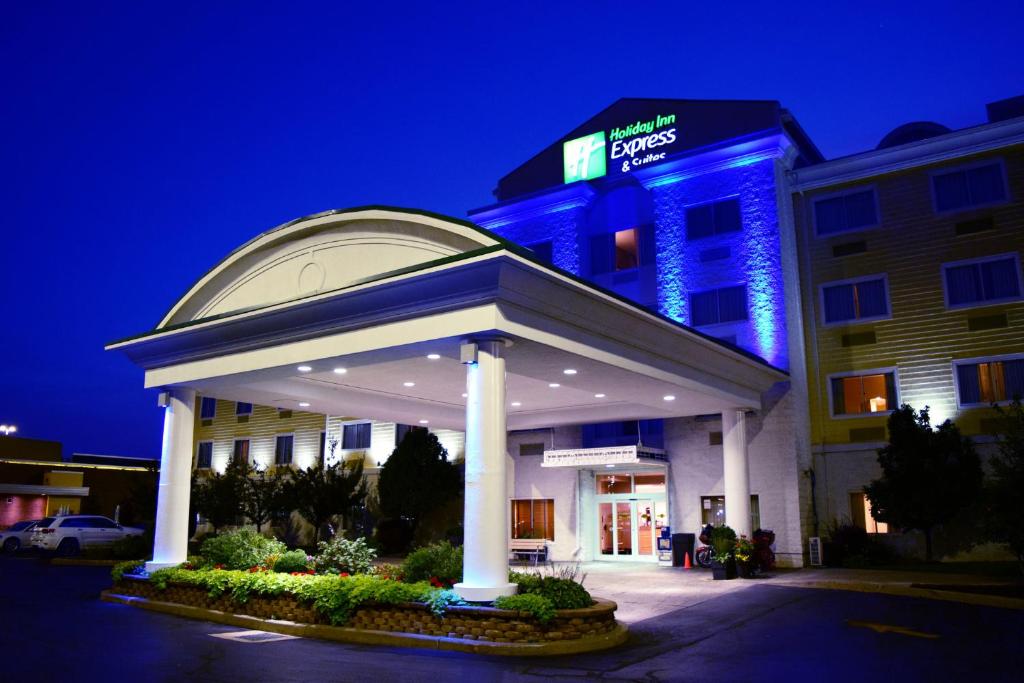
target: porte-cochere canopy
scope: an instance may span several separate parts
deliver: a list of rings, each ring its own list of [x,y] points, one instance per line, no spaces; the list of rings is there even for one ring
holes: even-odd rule
[[[466,431],[466,493],[464,582],[456,587],[467,600],[490,600],[515,588],[507,582],[506,432],[511,429],[715,413],[723,415],[726,492],[742,524],[749,524],[744,411],[761,408],[761,395],[787,375],[758,358],[664,318],[534,259],[531,253],[469,223],[418,211],[374,207],[317,214],[268,231],[229,255],[191,288],[151,332],[110,344],[145,370],[145,386],[163,389],[166,409],[153,569],[186,560],[188,498],[196,392],[222,399]]]

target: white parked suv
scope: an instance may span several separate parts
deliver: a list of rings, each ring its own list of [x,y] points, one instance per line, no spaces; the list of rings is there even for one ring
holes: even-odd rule
[[[128,536],[140,536],[145,532],[139,528],[124,527],[106,517],[87,515],[68,515],[56,517],[48,517],[38,522],[33,530],[31,540],[32,546],[41,550],[54,551],[62,555],[74,555],[84,548],[108,546],[117,541]]]

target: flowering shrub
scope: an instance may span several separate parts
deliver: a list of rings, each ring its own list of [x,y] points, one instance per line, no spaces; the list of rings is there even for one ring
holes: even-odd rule
[[[278,540],[265,537],[250,529],[241,529],[217,536],[209,537],[201,544],[201,555],[208,564],[220,564],[229,569],[244,569],[255,566],[273,566],[273,558],[281,556],[287,551],[287,547]]]
[[[462,547],[453,546],[447,541],[423,547],[409,554],[402,565],[401,569],[405,581],[424,581],[435,580],[440,586],[449,587],[462,580],[463,551]]]
[[[736,561],[744,564],[748,563],[753,559],[754,549],[754,544],[744,535],[740,535],[735,544],[734,554]]]
[[[332,574],[366,574],[370,572],[372,567],[372,562],[376,557],[376,551],[368,546],[364,538],[359,538],[353,541],[341,537],[337,537],[328,542],[319,542],[318,547],[318,554],[313,560],[313,566],[317,573]]]
[[[399,565],[384,563],[374,567],[373,572],[376,576],[387,580],[402,581],[403,579],[402,569]]]

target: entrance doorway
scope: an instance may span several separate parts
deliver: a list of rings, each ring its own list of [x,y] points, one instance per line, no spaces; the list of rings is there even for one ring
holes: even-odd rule
[[[598,555],[595,559],[610,560],[657,560],[657,539],[668,520],[665,472],[623,472],[612,474],[601,474],[596,477],[596,508],[598,537],[597,541]]]

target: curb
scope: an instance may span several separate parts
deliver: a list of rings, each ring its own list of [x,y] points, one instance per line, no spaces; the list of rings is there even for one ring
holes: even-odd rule
[[[201,620],[238,627],[301,637],[356,644],[422,648],[443,651],[455,651],[486,655],[528,657],[542,657],[585,653],[608,649],[625,643],[628,638],[628,628],[619,622],[613,631],[593,637],[573,640],[526,644],[477,642],[445,637],[369,630],[259,618],[247,615],[242,615],[125,595],[106,590],[101,593],[101,600],[197,620]]]
[[[104,566],[111,567],[123,561],[119,560],[87,559],[63,558],[53,558],[49,561],[51,565],[66,566]]]
[[[865,582],[822,581],[804,581],[775,584],[780,587],[808,588],[882,594],[930,599],[981,606],[1020,610],[1024,610],[1024,599],[1011,598],[973,593],[917,587],[909,584],[892,584]]]

